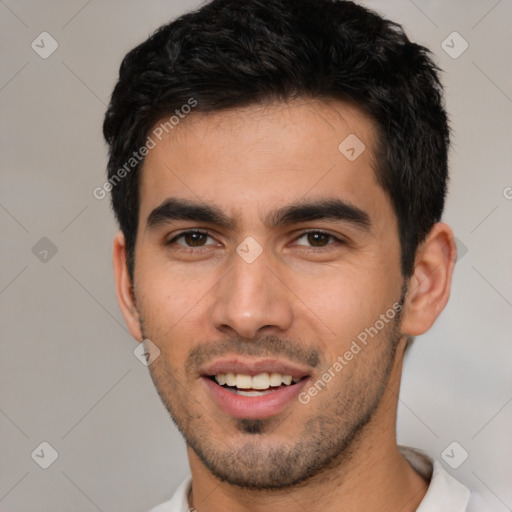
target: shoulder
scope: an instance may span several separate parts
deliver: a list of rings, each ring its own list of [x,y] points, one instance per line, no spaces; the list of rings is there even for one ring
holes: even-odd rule
[[[442,465],[439,461],[431,457],[423,451],[409,447],[399,446],[399,450],[416,472],[429,482],[429,487],[425,496],[416,512],[495,512],[486,502],[482,495],[470,491],[466,486],[451,475]]]
[[[490,507],[488,503],[482,495],[475,492],[471,492],[470,498],[468,503],[467,512],[496,512],[496,510]]]

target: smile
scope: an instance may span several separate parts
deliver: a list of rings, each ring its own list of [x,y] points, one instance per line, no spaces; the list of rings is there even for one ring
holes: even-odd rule
[[[221,386],[225,389],[241,396],[263,396],[269,393],[275,392],[283,386],[289,386],[300,381],[301,378],[274,372],[269,374],[265,372],[252,376],[247,374],[237,373],[220,373],[211,377]]]
[[[307,376],[301,377],[294,377],[277,373],[260,373],[253,376],[246,374],[227,372],[201,377],[207,389],[207,393],[219,409],[230,417],[241,419],[264,419],[277,415],[298,402],[297,397],[309,379]]]

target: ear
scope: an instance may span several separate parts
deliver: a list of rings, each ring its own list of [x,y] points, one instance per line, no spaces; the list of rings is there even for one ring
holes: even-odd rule
[[[426,239],[418,248],[415,259],[414,271],[409,283],[409,287],[405,301],[402,325],[402,332],[407,335],[414,336],[422,334],[428,331],[447,303],[450,293],[451,281],[456,259],[457,251],[451,227],[443,223],[436,223],[428,234]]]
[[[139,315],[135,303],[134,294],[131,281],[129,275],[126,260],[126,245],[123,233],[119,232],[114,239],[113,248],[113,263],[117,297],[118,303],[127,325],[133,337],[138,341],[142,341],[143,337],[141,331]]]

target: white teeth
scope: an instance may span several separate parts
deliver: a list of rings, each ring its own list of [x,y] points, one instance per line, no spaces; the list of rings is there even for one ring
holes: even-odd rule
[[[270,376],[270,386],[280,386],[282,382],[282,375],[279,373],[271,373]]]
[[[286,385],[290,385],[292,382],[292,377],[289,375],[283,375],[282,378],[282,383]]]
[[[283,384],[288,386],[301,380],[299,377],[293,377],[290,375],[285,375],[275,372],[270,374],[265,372],[252,376],[246,374],[222,373],[215,375],[216,382],[220,385],[225,385],[242,389],[266,390],[270,387],[277,387]],[[245,394],[253,392],[243,392],[244,396],[255,396],[257,395]],[[258,397],[262,393],[257,393]]]
[[[226,373],[225,376],[225,384],[229,386],[235,386],[236,382],[235,374],[233,373]]]
[[[252,388],[255,389],[268,389],[270,385],[270,381],[269,374],[267,373],[262,373],[252,377]]]
[[[251,397],[258,396],[263,396],[268,394],[274,392],[273,390],[263,391],[250,391],[236,390],[236,394],[243,396]]]
[[[252,377],[248,375],[240,374],[236,374],[236,381],[235,386],[240,389],[248,389],[252,388]]]

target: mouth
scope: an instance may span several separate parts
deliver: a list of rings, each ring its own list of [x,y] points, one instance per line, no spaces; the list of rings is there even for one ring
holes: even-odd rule
[[[233,418],[246,419],[264,419],[280,414],[286,409],[298,403],[297,396],[305,386],[310,379],[310,375],[304,369],[274,361],[263,361],[243,364],[239,361],[230,361],[211,365],[208,369],[202,372],[201,379],[205,385],[209,396],[221,411]]]
[[[284,386],[291,386],[308,377],[295,377],[275,372],[269,374],[266,372],[257,374],[253,376],[241,373],[236,374],[229,372],[209,376],[208,378],[226,390],[239,396],[254,397],[263,396],[278,391]]]

